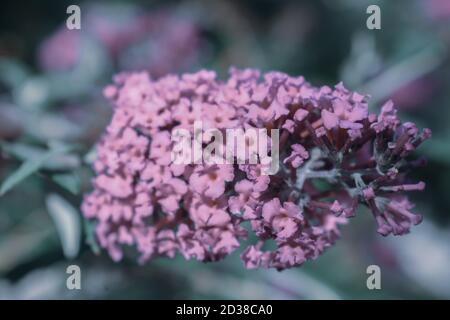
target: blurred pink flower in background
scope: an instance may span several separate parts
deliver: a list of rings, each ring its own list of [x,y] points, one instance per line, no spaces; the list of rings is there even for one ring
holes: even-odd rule
[[[57,30],[42,43],[38,53],[38,59],[40,67],[44,70],[53,71],[67,71],[75,67],[79,61],[81,53],[81,34],[79,30],[69,30],[65,27]]]
[[[43,70],[52,71],[66,71],[76,67],[81,55],[84,51],[89,50],[82,41],[84,37],[95,41],[103,47],[113,65],[122,69],[144,69],[150,71],[152,75],[159,76],[171,72],[182,70],[196,61],[199,43],[199,31],[193,21],[169,10],[143,11],[139,8],[129,5],[108,6],[104,5],[88,5],[83,11],[83,24],[81,30],[68,30],[65,25],[61,27],[42,43],[38,53],[38,62]]]
[[[403,86],[392,94],[391,98],[399,109],[411,110],[422,107],[426,106],[428,101],[436,94],[436,92],[439,88],[439,83],[434,77],[430,76],[425,76],[418,79],[412,81]]]
[[[433,19],[440,20],[445,20],[450,18],[450,1],[446,0],[425,0],[423,1],[422,1],[428,13]]]

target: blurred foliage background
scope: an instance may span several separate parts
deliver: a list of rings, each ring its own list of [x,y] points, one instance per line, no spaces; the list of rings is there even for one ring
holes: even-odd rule
[[[260,0],[224,1],[93,1],[77,3],[81,8],[81,31],[65,29],[66,9],[73,1],[42,0],[33,2],[3,1],[0,19],[0,299],[86,298],[165,299],[181,298],[268,299],[421,299],[450,298],[450,126],[450,0],[351,1],[347,0],[291,1]],[[271,270],[245,270],[237,252],[222,262],[210,264],[187,261],[179,257],[172,260],[156,260],[142,267],[130,260],[115,264],[96,246],[92,225],[83,221],[79,209],[83,193],[90,189],[92,149],[109,120],[111,112],[109,104],[102,96],[102,89],[117,71],[145,69],[157,76],[170,72],[194,71],[203,68],[215,69],[223,78],[231,65],[281,71],[294,75],[303,75],[315,85],[333,85],[341,81],[351,89],[372,95],[371,107],[375,112],[386,99],[393,99],[400,110],[401,118],[432,129],[434,137],[416,152],[428,159],[428,167],[413,172],[414,179],[427,181],[427,191],[412,196],[418,211],[425,216],[424,222],[406,236],[383,238],[376,234],[374,221],[364,209],[343,230],[343,239],[316,261],[307,263],[301,268],[279,272]],[[82,271],[82,290],[66,290],[66,266],[78,264]],[[373,264],[380,265],[382,273],[382,290],[368,290],[366,268]],[[382,30],[368,30],[366,9],[372,3],[381,7]]]

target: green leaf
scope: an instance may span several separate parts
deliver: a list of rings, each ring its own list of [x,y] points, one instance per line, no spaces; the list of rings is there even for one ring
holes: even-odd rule
[[[54,182],[73,194],[77,196],[80,192],[80,180],[78,176],[74,173],[68,173],[66,174],[56,174],[51,177],[51,178]]]
[[[66,146],[60,146],[53,148],[43,154],[37,155],[27,160],[14,172],[3,181],[0,188],[0,196],[4,195],[7,192],[24,180],[37,171],[48,161],[55,156],[68,152],[70,148]]]
[[[22,62],[13,59],[5,58],[0,58],[0,81],[6,84],[10,88],[14,88],[21,84],[28,76],[29,72],[25,66]]]
[[[423,155],[428,159],[444,165],[450,165],[450,151],[448,148],[448,140],[444,139],[440,137],[434,137],[424,143],[419,147],[418,152]]]
[[[79,214],[78,212],[70,203],[60,196],[56,194],[50,194],[46,200],[47,209],[54,222],[61,241],[62,246],[65,257],[69,259],[72,259],[76,257],[79,251],[81,234],[81,224]]]
[[[392,94],[405,85],[413,81],[422,77],[428,73],[438,68],[442,63],[446,57],[444,49],[438,44],[432,46],[428,46],[415,54],[391,66],[376,77],[358,87],[357,91],[363,93],[371,93],[370,108],[374,108],[378,103],[382,102],[391,96]]]
[[[94,221],[90,221],[86,219],[84,219],[84,226],[86,237],[86,242],[90,247],[94,254],[99,255],[101,250],[99,245],[97,242],[95,235],[96,222]]]
[[[3,151],[9,155],[21,161],[26,161],[33,158],[37,158],[42,156],[48,152],[48,150],[34,146],[23,143],[10,143],[0,142],[0,147],[1,145]],[[53,156],[45,161],[41,168],[49,170],[68,170],[73,169],[79,167],[81,161],[78,155],[74,154],[65,153]],[[70,146],[71,149],[76,146]]]
[[[97,155],[96,148],[94,147],[86,153],[83,159],[83,161],[87,164],[91,165],[95,162],[97,158]]]

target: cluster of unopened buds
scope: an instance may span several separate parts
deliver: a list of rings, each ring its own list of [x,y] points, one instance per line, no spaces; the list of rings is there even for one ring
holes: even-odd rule
[[[259,71],[231,69],[229,80],[219,81],[214,72],[203,70],[194,74],[172,75],[153,80],[147,73],[127,73],[116,75],[114,84],[105,88],[105,96],[114,103],[114,115],[96,150],[94,189],[84,200],[82,207],[85,217],[96,221],[96,236],[100,245],[107,250],[114,260],[122,260],[125,246],[135,248],[142,263],[159,256],[173,257],[178,253],[189,259],[217,262],[240,247],[240,241],[249,238],[255,242],[242,250],[241,257],[247,268],[266,267],[280,270],[301,265],[305,261],[316,258],[336,242],[340,235],[339,226],[348,222],[361,204],[369,207],[375,219],[378,233],[384,236],[405,234],[423,218],[411,212],[412,206],[403,192],[424,189],[424,182],[409,183],[404,176],[410,169],[423,164],[422,160],[409,160],[410,154],[432,134],[429,129],[419,130],[412,122],[400,123],[392,102],[386,102],[378,115],[368,112],[368,96],[347,90],[341,83],[333,87],[313,87],[301,77],[291,77],[277,71],[261,75]],[[235,162],[219,164],[201,163],[181,164],[173,162],[172,152],[174,148],[173,130],[183,129],[194,133],[195,121],[201,121],[206,127],[218,130],[255,128],[266,129],[269,138],[274,129],[278,129],[279,169],[271,174],[263,174],[268,164],[263,161],[256,163]],[[273,140],[269,139],[269,156],[273,147]],[[202,140],[203,147],[209,143],[208,137]]]

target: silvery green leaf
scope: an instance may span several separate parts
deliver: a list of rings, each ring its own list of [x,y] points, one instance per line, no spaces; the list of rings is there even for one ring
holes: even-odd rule
[[[48,150],[22,143],[0,143],[1,149],[9,155],[22,161],[43,156]],[[78,156],[73,154],[64,153],[62,154],[56,154],[50,158],[43,164],[42,163],[42,168],[50,170],[66,170],[76,168],[80,165],[80,160]]]
[[[56,194],[50,194],[46,199],[46,203],[48,211],[54,222],[61,241],[62,246],[65,257],[69,259],[72,259],[76,257],[79,251],[81,232],[81,224],[79,214],[78,212],[70,203],[60,196]]]
[[[20,62],[16,60],[8,58],[0,58],[0,81],[4,83],[11,88],[13,88],[17,86],[25,80],[28,75],[28,71],[24,65]]]
[[[439,297],[447,299],[450,298],[450,288],[446,279],[450,279],[450,270],[448,266],[450,262],[450,238],[448,229],[441,228],[430,222],[424,221],[417,230],[406,237],[390,238],[387,243],[396,255],[399,266],[408,275],[412,282],[417,283],[422,287]]]
[[[53,140],[57,139],[60,140],[72,140],[78,138],[82,133],[80,126],[70,121],[66,118],[58,114],[54,114],[47,112],[41,112],[37,113],[26,113],[24,117],[24,128],[27,134],[42,141]]]
[[[43,167],[44,164],[53,157],[65,153],[71,149],[68,147],[60,147],[58,148],[53,148],[41,154],[34,156],[23,162],[21,166],[9,176],[3,182],[0,187],[0,196],[3,195],[14,187],[18,184]]]
[[[15,88],[13,94],[14,102],[19,106],[27,110],[34,111],[39,111],[48,101],[51,90],[48,81],[42,76],[36,76],[32,77],[28,77],[25,81]]]
[[[100,248],[95,236],[95,232],[96,222],[85,219],[84,222],[84,226],[86,237],[86,242],[90,247],[94,254],[98,255],[100,252]]]
[[[83,159],[86,164],[92,165],[95,161],[97,157],[97,153],[95,148],[93,148],[87,153],[86,153]]]
[[[65,174],[56,174],[52,176],[52,180],[59,185],[70,192],[75,195],[79,194],[80,190],[80,180],[78,176],[74,173],[69,173]]]

